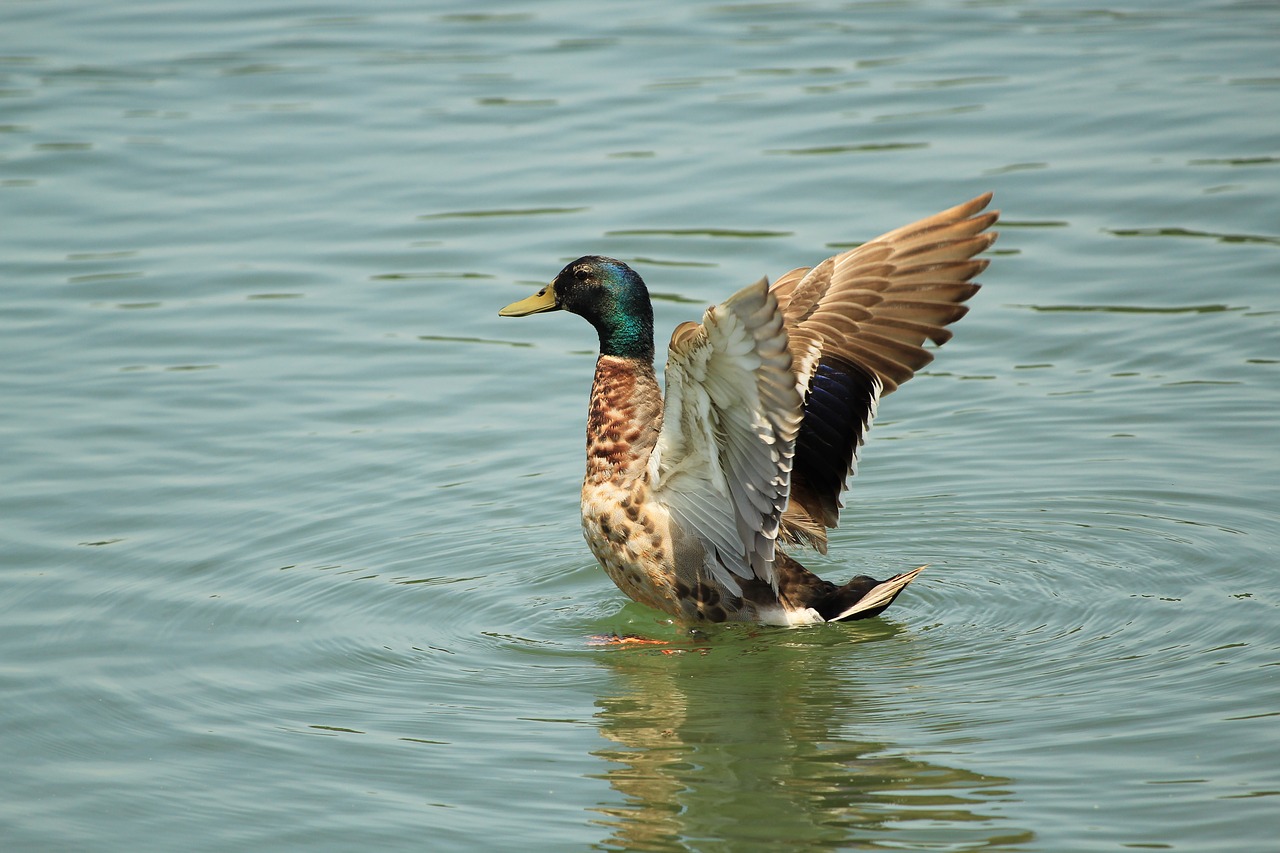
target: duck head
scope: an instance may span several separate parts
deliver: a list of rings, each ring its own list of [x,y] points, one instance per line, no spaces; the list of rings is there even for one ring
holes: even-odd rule
[[[551,283],[530,297],[508,305],[499,311],[499,316],[516,317],[559,310],[565,310],[583,317],[595,327],[599,335],[601,355],[652,359],[654,350],[652,307],[647,289],[641,277],[622,261],[599,256],[584,256],[565,266]]]

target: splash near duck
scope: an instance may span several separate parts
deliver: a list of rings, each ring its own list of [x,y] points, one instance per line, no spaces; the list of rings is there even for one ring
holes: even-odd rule
[[[598,331],[599,349],[587,420],[587,467],[582,492],[582,526],[587,545],[610,577],[627,596],[685,622],[744,621],[788,625],[867,618],[883,612],[924,566],[879,581],[861,574],[841,586],[819,578],[790,555],[783,546],[806,546],[827,553],[827,531],[838,523],[842,496],[881,397],[892,392],[934,358],[924,343],[944,344],[980,286],[972,280],[989,262],[975,257],[993,244],[998,211],[984,212],[992,196],[986,195],[898,229],[811,267],[790,270],[771,284],[764,278],[705,311],[701,323],[685,322],[675,329],[668,347],[664,396],[655,377],[653,313],[646,285],[635,271],[619,260],[587,255],[565,266],[550,285],[498,312],[510,318],[564,309],[584,317]]]

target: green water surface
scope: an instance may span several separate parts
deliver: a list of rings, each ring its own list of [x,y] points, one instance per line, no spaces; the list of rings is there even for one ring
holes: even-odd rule
[[[1271,850],[1280,829],[1280,639],[1276,580],[1280,389],[1280,11],[1271,3],[1198,2],[1097,7],[1045,2],[679,2],[46,2],[0,3],[0,848],[6,851],[306,851]],[[499,320],[496,309],[544,284],[570,258],[599,252],[631,262],[655,291],[658,336],[761,275],[775,275],[991,189],[1004,224],[971,312],[931,367],[883,403],[829,554],[805,562],[833,580],[932,565],[882,619],[793,630],[741,626],[688,634],[623,598],[594,564],[579,535],[577,502],[595,334],[572,315]],[[599,646],[611,634],[647,636],[659,645]]]

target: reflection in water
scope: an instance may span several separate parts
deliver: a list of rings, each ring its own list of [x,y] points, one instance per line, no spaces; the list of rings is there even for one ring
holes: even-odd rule
[[[1034,834],[1007,825],[995,812],[1010,795],[1011,780],[985,776],[908,756],[902,746],[860,738],[857,731],[894,718],[922,715],[900,696],[890,699],[860,693],[856,677],[845,671],[868,645],[834,632],[809,632],[801,641],[785,641],[779,632],[719,632],[702,647],[691,639],[664,647],[624,647],[601,653],[600,660],[616,674],[616,692],[597,701],[600,732],[614,744],[593,754],[611,763],[603,776],[623,798],[622,804],[596,807],[612,832],[603,849],[658,851],[701,850],[760,845],[759,849],[937,846],[953,849],[985,849],[1028,844]]]
[[[1164,237],[1207,238],[1226,243],[1250,243],[1280,245],[1280,237],[1269,235],[1235,234],[1197,230],[1178,227],[1156,228],[1105,229],[1106,233],[1122,237]]]

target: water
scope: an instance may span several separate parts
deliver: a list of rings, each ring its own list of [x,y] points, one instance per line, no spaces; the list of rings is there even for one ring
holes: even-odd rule
[[[0,615],[0,836],[5,850],[1006,850],[1266,850],[1278,833],[1280,676],[1275,588],[1280,215],[1278,13],[1272,4],[1204,2],[1088,9],[1034,2],[458,4],[53,3],[0,8]],[[984,289],[931,369],[884,402],[830,556],[808,561],[831,578],[933,565],[881,620],[800,630],[729,628],[689,636],[621,597],[589,559],[575,517],[593,333],[574,316],[500,320],[495,310],[546,282],[567,259],[595,251],[631,260],[656,292],[661,333],[762,274],[776,274],[989,189],[1005,217]],[[642,634],[666,645],[602,648],[593,636]]]

